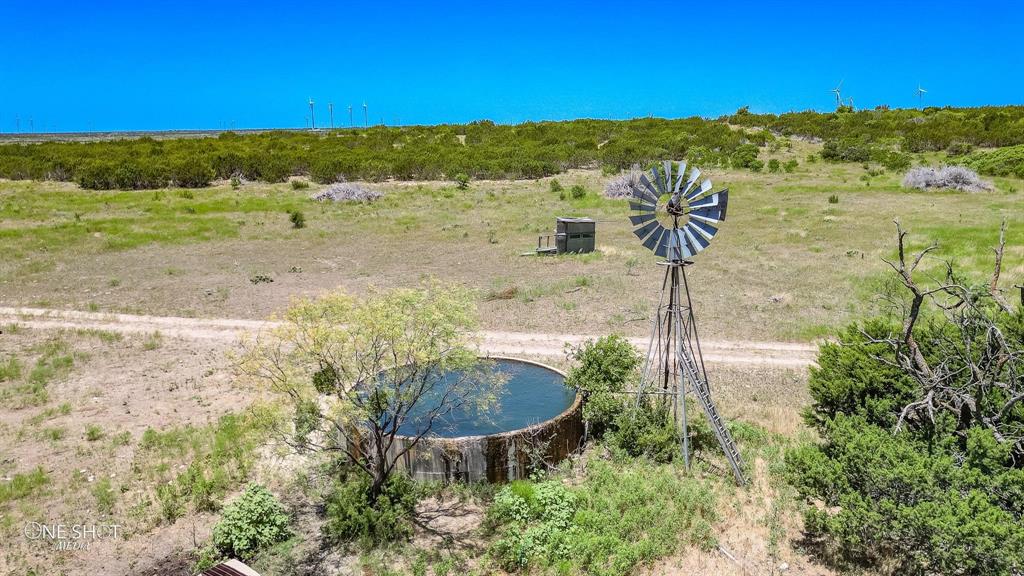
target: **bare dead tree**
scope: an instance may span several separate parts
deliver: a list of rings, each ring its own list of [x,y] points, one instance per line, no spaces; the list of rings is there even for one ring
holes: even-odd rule
[[[1016,312],[1004,298],[998,286],[1005,247],[1005,221],[1001,227],[999,243],[995,250],[994,270],[988,285],[983,288],[972,286],[957,276],[951,264],[947,262],[945,276],[932,286],[923,286],[915,276],[924,258],[938,247],[934,243],[914,255],[907,255],[905,240],[907,234],[896,219],[897,241],[897,261],[887,261],[909,298],[900,304],[902,320],[900,333],[884,338],[870,338],[871,342],[887,343],[894,356],[877,358],[898,368],[912,378],[919,388],[918,398],[903,408],[897,421],[896,430],[909,425],[935,425],[939,413],[951,413],[957,424],[956,433],[963,436],[970,427],[980,425],[990,430],[999,442],[1012,444],[1012,452],[1019,460],[1024,454],[1024,385],[1020,377],[1024,364],[1024,349],[1019,333],[1011,339],[1004,332],[1007,321]],[[925,331],[927,351],[918,340],[921,336],[920,324],[926,316],[936,324]]]

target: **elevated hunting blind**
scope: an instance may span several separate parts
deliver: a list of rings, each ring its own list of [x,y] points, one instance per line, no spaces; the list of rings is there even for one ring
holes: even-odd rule
[[[595,242],[596,222],[590,218],[568,218],[558,217],[556,221],[556,227],[555,234],[538,236],[537,254],[584,253],[594,252],[595,248]],[[555,242],[552,247],[552,238]]]

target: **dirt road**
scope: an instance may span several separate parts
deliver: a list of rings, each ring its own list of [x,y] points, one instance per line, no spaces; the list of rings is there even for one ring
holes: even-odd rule
[[[14,323],[37,329],[94,329],[125,333],[146,333],[159,332],[165,337],[226,342],[234,341],[245,333],[255,333],[273,326],[273,322],[237,319],[209,319],[119,314],[64,310],[0,307],[0,325]],[[705,362],[733,364],[756,364],[782,367],[801,368],[813,364],[817,349],[815,345],[802,343],[701,340]],[[565,354],[565,346],[578,344],[596,336],[486,331],[479,333],[482,353],[499,355],[561,356]],[[640,350],[645,350],[648,344],[646,339],[630,338]]]

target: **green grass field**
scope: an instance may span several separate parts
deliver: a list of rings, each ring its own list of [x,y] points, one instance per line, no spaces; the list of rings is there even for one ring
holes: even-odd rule
[[[599,196],[607,178],[598,171],[573,171],[556,177],[565,189],[580,183],[589,190],[585,199],[559,198],[547,180],[475,181],[464,191],[447,182],[379,184],[386,197],[373,204],[318,204],[307,198],[315,188],[294,191],[289,184],[247,184],[236,190],[225,183],[199,190],[84,191],[71,184],[46,182],[0,182],[0,284],[4,303],[176,315],[264,317],[285,306],[291,297],[342,286],[359,292],[376,286],[412,285],[432,275],[478,288],[485,328],[510,330],[587,333],[621,332],[643,334],[663,271],[630,233],[627,203]],[[704,333],[711,339],[802,340],[823,336],[870,305],[887,268],[881,259],[894,253],[893,217],[901,219],[915,248],[938,241],[933,270],[944,257],[982,278],[988,275],[1001,219],[1009,222],[1005,285],[1016,283],[1024,269],[1024,210],[1020,203],[1024,181],[995,177],[996,191],[979,194],[906,191],[899,186],[901,175],[859,165],[805,161],[819,146],[798,141],[767,157],[801,162],[793,173],[755,173],[744,170],[711,170],[714,183],[731,188],[728,222],[689,274]],[[539,234],[551,233],[556,216],[589,216],[598,220],[598,253],[578,256],[521,257],[535,246]],[[294,230],[287,214],[294,209],[305,213],[306,227]],[[935,153],[916,160],[941,161]],[[255,282],[258,275],[274,282]]]

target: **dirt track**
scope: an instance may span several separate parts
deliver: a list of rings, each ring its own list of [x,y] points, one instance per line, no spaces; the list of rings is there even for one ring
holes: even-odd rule
[[[15,323],[38,329],[95,329],[126,333],[150,333],[158,331],[165,337],[232,342],[247,332],[257,332],[272,326],[272,322],[237,319],[208,319],[101,313],[66,310],[0,307],[0,324]],[[814,362],[817,347],[812,344],[777,342],[729,341],[703,340],[701,344],[705,361],[714,363],[737,364],[756,364],[795,368],[807,367]],[[565,344],[574,345],[596,336],[485,331],[480,333],[480,350],[485,354],[506,355],[560,356],[565,355]],[[641,338],[630,338],[639,349],[646,349],[648,342]]]

